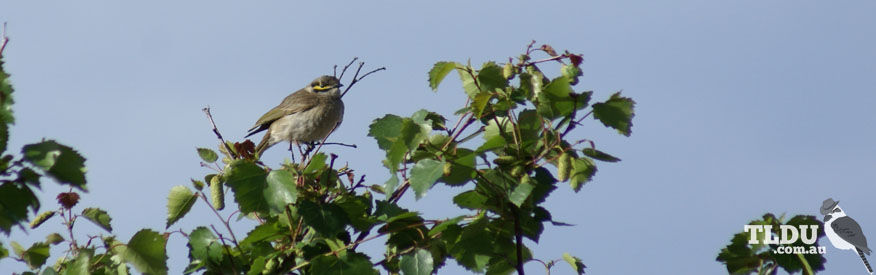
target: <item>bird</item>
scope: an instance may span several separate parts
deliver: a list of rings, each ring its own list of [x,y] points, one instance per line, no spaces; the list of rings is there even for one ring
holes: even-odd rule
[[[824,220],[825,233],[832,244],[837,248],[843,250],[855,250],[860,257],[870,275],[873,274],[873,270],[866,258],[864,254],[870,255],[871,251],[868,247],[866,239],[859,224],[853,219],[847,216],[843,210],[838,205],[839,201],[835,201],[831,198],[824,200],[820,210],[821,214],[825,215]]]
[[[266,130],[265,135],[255,149],[255,153],[259,157],[267,149],[274,145],[283,141],[289,141],[291,150],[293,144],[299,147],[299,153],[303,154],[300,147],[301,142],[311,144],[316,141],[321,141],[331,133],[342,121],[344,113],[344,104],[341,98],[342,94],[340,89],[342,85],[339,79],[333,76],[325,75],[316,78],[307,86],[285,97],[281,103],[260,117],[249,131],[245,138]]]

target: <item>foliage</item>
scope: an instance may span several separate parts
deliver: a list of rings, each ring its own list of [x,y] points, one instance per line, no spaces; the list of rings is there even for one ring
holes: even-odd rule
[[[776,251],[779,246],[794,247],[802,247],[802,250],[808,251],[819,248],[818,239],[824,236],[823,223],[813,216],[798,215],[785,222],[782,216],[778,218],[772,213],[767,213],[760,219],[751,221],[748,225],[758,225],[771,226],[771,233],[762,232],[744,231],[734,235],[730,244],[721,250],[716,260],[725,264],[729,273],[736,274],[748,274],[756,272],[758,274],[774,274],[779,267],[790,273],[801,271],[805,274],[814,274],[814,272],[824,270],[825,259],[821,254],[815,253],[802,254],[798,253],[780,253]],[[768,239],[774,239],[781,234],[779,229],[783,225],[790,225],[796,227],[803,225],[813,225],[818,227],[817,236],[813,244],[804,244],[802,238],[790,244],[775,244],[764,241]],[[758,240],[753,245],[750,240]]]
[[[50,140],[26,146],[19,160],[7,155],[1,163],[8,178],[0,188],[3,216],[0,225],[7,234],[10,227],[28,220],[27,210],[36,213],[40,206],[30,187],[38,187],[40,178],[47,176],[72,189],[58,196],[60,208],[36,216],[30,223],[34,228],[59,215],[69,234],[69,240],[56,233],[26,249],[17,243],[10,242],[16,260],[25,262],[36,272],[47,274],[129,274],[132,267],[143,274],[167,274],[166,241],[174,232],[187,239],[189,264],[182,273],[229,274],[380,274],[379,268],[390,274],[435,274],[450,260],[473,272],[492,274],[523,273],[524,263],[540,262],[548,273],[559,261],[565,261],[574,273],[583,274],[586,267],[581,259],[564,252],[539,260],[525,244],[525,239],[538,243],[546,223],[557,226],[570,226],[555,220],[544,204],[562,181],[569,184],[568,190],[578,192],[596,175],[596,161],[615,162],[621,160],[596,148],[596,142],[576,137],[575,130],[588,116],[623,135],[630,136],[635,102],[617,92],[596,103],[592,91],[576,91],[582,56],[566,52],[560,54],[548,45],[533,48],[533,41],[520,56],[505,63],[487,62],[478,67],[456,62],[438,62],[428,74],[428,86],[436,91],[451,71],[460,77],[466,103],[457,113],[452,127],[444,115],[423,109],[409,116],[388,114],[373,121],[368,130],[386,156],[382,162],[389,172],[388,180],[370,184],[348,167],[335,166],[336,155],[322,153],[312,143],[298,163],[287,162],[272,168],[254,158],[252,142],[226,142],[214,125],[214,132],[221,141],[217,149],[195,148],[203,166],[212,170],[205,177],[191,180],[191,186],[175,185],[168,194],[166,228],[171,228],[194,207],[208,207],[224,227],[223,231],[212,225],[199,226],[191,230],[173,229],[163,232],[142,228],[124,244],[111,235],[91,237],[83,246],[72,238],[75,221],[81,216],[112,234],[110,214],[98,208],[86,208],[79,215],[73,212],[80,191],[85,193],[84,158],[71,148]],[[428,195],[430,190],[442,185],[453,186],[458,192],[450,201],[467,214],[455,217],[428,218],[415,211],[401,207],[397,202],[411,189],[416,200]],[[360,244],[385,236],[386,253],[378,260],[358,250]],[[71,249],[53,266],[44,268],[50,246],[66,242]],[[230,230],[233,216],[255,220],[259,224],[244,234]],[[546,64],[557,65],[559,75],[549,77],[539,68]],[[237,206],[223,211],[225,193],[230,192]],[[3,99],[12,101],[5,89]],[[1,141],[5,145],[6,124]],[[0,249],[0,257],[10,253]]]

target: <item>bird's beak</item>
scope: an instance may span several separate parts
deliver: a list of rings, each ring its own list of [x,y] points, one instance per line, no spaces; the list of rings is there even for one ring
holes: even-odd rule
[[[822,220],[825,222],[831,219],[833,217],[830,215],[825,215],[824,219]]]

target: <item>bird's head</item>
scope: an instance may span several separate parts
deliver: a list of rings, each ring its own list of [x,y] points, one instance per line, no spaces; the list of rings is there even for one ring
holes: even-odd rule
[[[319,94],[326,94],[339,97],[342,94],[339,88],[343,86],[340,82],[339,79],[333,76],[323,75],[313,80],[313,81],[305,88],[311,92]]]

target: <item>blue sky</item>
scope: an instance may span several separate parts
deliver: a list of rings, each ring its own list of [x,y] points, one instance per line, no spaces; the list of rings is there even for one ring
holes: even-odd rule
[[[16,124],[12,131],[10,149],[48,136],[79,149],[87,158],[90,192],[84,195],[80,206],[99,206],[110,211],[116,235],[125,240],[141,228],[164,228],[166,195],[172,186],[184,184],[209,172],[199,167],[194,148],[214,146],[216,141],[200,108],[209,105],[225,138],[239,140],[257,118],[291,92],[356,55],[370,66],[388,68],[366,79],[345,96],[346,118],[331,140],[357,144],[359,149],[330,148],[372,183],[384,182],[388,172],[378,163],[383,155],[366,131],[371,121],[388,113],[409,115],[422,107],[448,115],[464,103],[464,96],[452,74],[435,94],[428,87],[425,75],[435,61],[500,61],[519,54],[532,39],[584,55],[583,78],[576,90],[594,90],[598,100],[620,90],[638,102],[632,137],[624,137],[593,122],[576,134],[597,141],[598,147],[623,159],[617,164],[601,164],[596,178],[576,194],[565,186],[554,192],[548,205],[555,218],[578,226],[547,228],[535,251],[537,258],[556,259],[565,251],[581,257],[591,274],[719,274],[725,272],[715,255],[745,223],[767,212],[816,215],[823,199],[838,199],[848,215],[857,220],[876,247],[876,144],[876,22],[874,1],[649,1],[441,2],[427,3],[375,2],[280,2],[242,3],[227,1],[125,3],[116,1],[44,2],[0,0],[0,21],[7,21],[11,43],[6,50],[6,66],[16,89]],[[459,213],[446,205],[454,190],[439,186],[419,201],[403,200],[403,205],[437,218]],[[825,274],[858,274],[863,268],[854,252],[836,250],[823,238],[828,250]],[[201,203],[175,227],[189,231],[196,226],[219,221]],[[168,243],[171,273],[181,272],[186,260],[185,240],[175,235]],[[14,231],[10,238],[28,244],[62,227],[43,227],[28,233]],[[263,159],[270,164],[280,163],[287,153],[274,148]],[[44,205],[54,206],[53,197],[62,189],[46,184]],[[0,270],[23,270],[23,265],[3,259]],[[80,223],[83,234],[99,233],[91,224]],[[526,270],[537,275],[544,269],[532,262]],[[557,266],[554,275],[572,272],[566,265]],[[250,224],[235,226],[242,235]],[[380,243],[369,249],[379,257]]]

